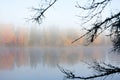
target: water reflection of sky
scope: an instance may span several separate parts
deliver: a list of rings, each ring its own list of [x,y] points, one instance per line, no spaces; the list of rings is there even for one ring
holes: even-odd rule
[[[118,56],[117,56],[110,54],[105,54],[109,52],[109,50],[108,52],[109,47],[54,47],[48,48],[30,47],[0,47],[0,80],[37,80],[59,80],[57,79],[62,80],[63,76],[63,75],[59,70],[56,65],[58,64],[73,71],[74,72],[79,75],[88,75],[92,74],[91,71],[92,70],[88,70],[88,66],[84,63],[81,61],[92,61],[92,59],[100,60],[105,61],[105,60],[109,60],[110,63],[112,61],[115,62],[115,59],[118,64]]]

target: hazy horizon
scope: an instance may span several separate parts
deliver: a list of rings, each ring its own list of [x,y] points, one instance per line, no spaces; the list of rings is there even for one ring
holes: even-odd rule
[[[47,46],[67,46],[84,45],[86,43],[85,40],[86,42],[85,38],[79,40],[72,44],[71,42],[77,38],[79,38],[83,33],[79,30],[73,27],[65,29],[59,29],[61,28],[56,26],[44,27],[34,27],[36,26],[30,27],[18,27],[13,25],[5,24],[0,24],[0,44],[2,45],[6,45],[11,46],[9,45],[18,46],[42,46],[40,47]],[[111,45],[111,43],[108,37],[107,39],[105,35],[103,35],[99,37],[94,41],[95,42],[91,45]]]

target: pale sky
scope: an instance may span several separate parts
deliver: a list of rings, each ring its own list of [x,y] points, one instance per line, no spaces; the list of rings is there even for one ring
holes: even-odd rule
[[[32,12],[30,8],[33,7],[38,7],[40,0],[1,0],[0,5],[0,23],[12,24],[19,25],[25,25],[32,24],[32,22],[25,22],[28,21],[24,18],[30,18],[30,15],[32,15]],[[42,25],[44,24],[45,25],[51,25],[68,26],[75,25],[77,23],[77,19],[76,19],[77,17],[75,16],[77,12],[77,9],[75,7],[75,1],[73,0],[58,0],[58,2],[52,7],[51,8],[51,9],[47,11],[45,15],[46,17]]]
[[[21,25],[25,26],[23,25],[33,25],[37,23],[27,22],[25,21],[28,21],[24,18],[30,18],[30,15],[32,15],[32,12],[30,8],[33,7],[38,7],[40,0],[1,0],[0,3],[0,23],[3,24],[8,24]],[[49,9],[45,15],[46,17],[43,23],[42,24],[43,26],[46,25],[64,26],[71,26],[71,27],[75,26],[79,26],[79,22],[80,22],[78,17],[76,15],[80,14],[79,13],[79,8],[78,10],[75,6],[77,0],[59,0],[58,1],[50,10]],[[112,1],[116,1],[112,3],[116,9],[116,10],[120,8],[120,4],[119,6],[120,0],[114,0]],[[83,0],[78,0],[78,1],[82,3]],[[113,7],[112,5],[111,7]]]

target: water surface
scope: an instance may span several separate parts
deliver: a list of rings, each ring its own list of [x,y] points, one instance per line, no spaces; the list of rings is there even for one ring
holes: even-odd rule
[[[110,46],[91,46],[85,47],[87,46],[69,47],[11,47],[3,46],[1,47],[0,48],[0,80],[63,80],[64,76],[64,75],[59,69],[57,66],[58,65],[62,66],[63,68],[68,69],[72,71],[77,75],[88,76],[94,74],[94,71],[93,71],[89,69],[87,64],[83,62],[86,61],[92,63],[93,60],[101,61],[114,64],[114,65],[118,65],[120,62],[120,55],[116,54],[114,54],[110,52],[111,48]],[[116,74],[113,78],[113,80],[119,80],[120,77],[117,75]],[[108,77],[107,80],[111,79],[111,76]],[[102,79],[100,78],[96,79],[98,80]]]

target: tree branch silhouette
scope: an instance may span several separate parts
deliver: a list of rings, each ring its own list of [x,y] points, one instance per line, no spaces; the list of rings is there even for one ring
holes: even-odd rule
[[[104,21],[93,24],[93,27],[90,29],[86,29],[88,32],[84,34],[78,38],[73,41],[72,43],[73,43],[84,37],[89,35],[88,40],[89,38],[90,42],[93,42],[96,38],[97,37],[98,37],[100,33],[104,31],[111,27],[111,32],[115,31],[116,33],[114,34],[118,34],[119,32],[119,27],[118,23],[119,24],[119,20],[118,20],[120,16],[120,12],[116,14],[110,17],[111,18],[106,18]],[[98,32],[99,28],[101,31],[101,32]],[[116,23],[117,23],[117,25],[115,25]],[[115,27],[117,28],[114,28]],[[101,30],[101,29],[102,29],[103,30]],[[113,33],[112,34],[113,36]]]
[[[113,51],[118,51],[119,53],[120,49],[120,12],[114,14],[105,18],[105,19],[100,21],[100,19],[98,22],[98,19],[102,18],[100,17],[103,13],[103,12],[110,2],[112,2],[112,0],[100,0],[102,1],[96,0],[90,0],[90,4],[88,4],[85,6],[80,6],[78,2],[77,3],[76,7],[81,9],[87,12],[87,13],[89,13],[84,16],[81,15],[81,17],[85,19],[86,21],[83,23],[85,24],[89,22],[92,24],[91,25],[90,27],[92,28],[88,29],[87,28],[86,26],[85,30],[87,30],[87,32],[78,38],[72,41],[72,43],[73,43],[81,39],[82,38],[86,37],[87,42],[86,44],[88,45],[93,42],[94,42],[97,37],[102,33],[107,30],[110,31],[110,34],[107,35],[109,35],[111,40],[113,44]],[[47,6],[46,7],[42,7],[45,5],[43,5],[39,8],[31,8],[37,13],[33,16],[32,20],[40,24],[41,24],[43,19],[45,16],[44,17],[45,12],[57,2],[57,0],[45,0],[47,4]],[[93,23],[92,23],[90,21],[93,21]]]
[[[85,6],[80,6],[78,2],[77,3],[76,7],[81,9],[88,12],[87,13],[85,16],[79,16],[83,19],[85,19],[85,20],[84,24],[88,23],[90,21],[94,20],[92,24],[91,22],[89,23],[93,25],[89,26],[90,27],[92,28],[88,29],[87,30],[87,26],[85,29],[87,32],[78,38],[72,41],[72,43],[76,42],[76,41],[80,40],[80,39],[85,37],[87,41],[86,45],[87,44],[88,45],[93,42],[94,42],[97,37],[102,33],[107,30],[111,33],[107,35],[109,35],[111,40],[113,44],[113,51],[115,51],[120,52],[120,12],[114,14],[110,16],[105,18],[105,19],[100,21],[100,19],[98,22],[98,19],[102,18],[100,16],[104,13],[102,13],[104,10],[112,0],[104,0],[96,2],[98,1],[96,0],[90,0],[91,2],[90,4],[84,7]]]
[[[101,1],[94,0],[90,0],[91,2],[90,4],[84,7],[85,6],[80,6],[78,2],[77,3],[76,7],[81,9],[87,12],[88,14],[84,16],[79,15],[81,16],[80,17],[84,18],[86,21],[83,23],[85,24],[93,20],[93,23],[91,23],[90,29],[85,28],[85,29],[87,32],[78,38],[72,41],[72,43],[73,43],[81,39],[82,38],[86,37],[87,42],[88,41],[87,45],[88,45],[93,42],[94,42],[95,39],[102,33],[107,30],[111,33],[107,35],[110,37],[110,38],[113,44],[113,51],[117,51],[120,52],[120,11],[115,13],[115,14],[112,15],[107,17],[103,20],[99,20],[98,22],[98,19],[102,18],[100,17],[103,13],[103,12],[108,5],[112,0],[99,0]],[[72,71],[63,69],[62,67],[58,66],[58,67],[62,73],[63,73],[67,76],[64,76],[69,79],[92,79],[100,77],[107,76],[117,73],[120,73],[120,68],[112,65],[110,64],[103,63],[101,64],[97,62],[93,62],[94,64],[95,65],[90,65],[92,69],[93,69],[98,72],[99,72],[99,74],[88,76],[76,76]],[[43,8],[44,7],[37,8],[33,8],[34,11],[36,11],[36,13],[33,17],[32,20],[40,24],[42,21],[44,17],[45,12],[51,7],[54,5],[57,0],[50,0],[49,5],[48,3],[47,7]]]
[[[57,2],[57,0],[50,0],[49,3],[47,0],[46,0],[46,4],[48,2],[47,6],[47,7],[44,8],[43,6],[45,5],[40,6],[40,8],[32,8],[32,10],[36,12],[32,18],[31,20],[34,22],[34,21],[38,23],[39,24],[41,24],[43,19],[45,16],[44,17],[45,12]]]
[[[93,65],[89,65],[90,67],[91,68],[96,71],[98,72],[98,74],[89,76],[76,76],[72,71],[64,69],[60,66],[58,64],[58,67],[63,74],[65,74],[65,78],[68,79],[86,79],[84,80],[93,79],[100,77],[108,76],[113,74],[120,73],[120,68],[112,65],[111,64],[101,63],[101,64],[96,61],[95,62],[94,60]]]

